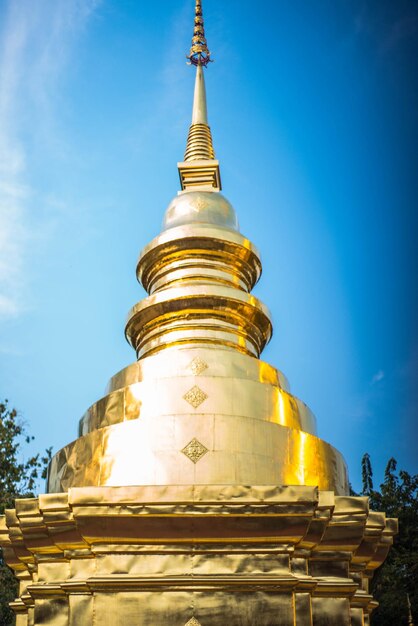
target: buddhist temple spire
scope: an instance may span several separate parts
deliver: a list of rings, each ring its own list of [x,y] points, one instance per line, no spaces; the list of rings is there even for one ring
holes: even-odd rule
[[[0,545],[4,561],[14,569],[19,582],[19,597],[9,605],[17,613],[17,626],[140,625],[213,626],[284,626],[365,625],[377,603],[369,592],[370,577],[384,560],[397,530],[397,521],[369,509],[368,498],[351,496],[346,466],[341,453],[316,435],[316,419],[307,405],[292,394],[285,375],[259,357],[273,333],[268,308],[251,293],[263,270],[257,248],[240,232],[234,208],[220,191],[219,163],[215,160],[207,114],[204,72],[210,57],[205,38],[201,2],[197,0],[194,33],[189,59],[196,72],[193,112],[184,162],[178,164],[182,189],[171,201],[164,214],[162,231],[140,251],[136,274],[147,294],[129,310],[125,333],[138,358],[112,377],[103,396],[90,406],[79,421],[79,436],[53,455],[48,470],[48,493],[20,499],[0,517]],[[279,266],[270,283],[285,304],[291,306],[291,298]],[[65,395],[56,408],[58,421],[67,401]],[[263,214],[259,193],[254,211]],[[414,626],[408,597],[409,626]],[[282,245],[282,232],[277,232],[277,245]]]
[[[200,189],[204,190],[219,191],[221,187],[219,164],[215,157],[211,132],[208,122],[206,92],[203,68],[207,66],[211,59],[205,36],[201,0],[196,0],[194,30],[190,52],[187,56],[190,64],[196,67],[196,73],[191,126],[189,130],[184,158],[184,162],[178,164],[181,186],[183,191]]]
[[[192,116],[192,122],[189,131],[184,159],[186,162],[190,161],[213,160],[215,156],[210,128],[208,124],[207,117],[206,91],[202,66],[198,65],[196,69],[196,76]]]

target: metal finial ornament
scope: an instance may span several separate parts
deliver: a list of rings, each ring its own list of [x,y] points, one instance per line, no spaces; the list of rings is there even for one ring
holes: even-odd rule
[[[186,56],[189,60],[189,64],[192,64],[196,66],[207,66],[210,61],[211,63],[210,52],[207,46],[207,42],[205,36],[201,0],[196,0],[194,26],[194,33],[192,39],[192,44],[190,50],[190,54]]]

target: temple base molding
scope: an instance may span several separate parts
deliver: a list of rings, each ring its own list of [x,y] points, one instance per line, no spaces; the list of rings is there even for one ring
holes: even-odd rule
[[[276,626],[324,626],[330,624],[359,626],[369,624],[369,614],[376,604],[368,591],[369,578],[385,558],[397,529],[396,520],[386,519],[384,513],[369,512],[367,498],[343,496],[305,486],[273,486],[183,485],[179,486],[103,487],[74,488],[65,493],[41,495],[37,498],[17,500],[15,509],[6,511],[0,536],[5,558],[20,579],[20,597],[12,604],[17,616],[17,626],[77,626],[87,624],[105,626],[153,625],[188,626]]]

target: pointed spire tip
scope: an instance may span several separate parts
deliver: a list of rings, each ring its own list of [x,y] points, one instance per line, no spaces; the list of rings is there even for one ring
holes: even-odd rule
[[[185,57],[189,59],[189,64],[197,66],[206,66],[212,61],[205,36],[203,14],[202,9],[201,0],[196,0],[195,8],[194,31],[192,39],[192,43],[189,54]]]

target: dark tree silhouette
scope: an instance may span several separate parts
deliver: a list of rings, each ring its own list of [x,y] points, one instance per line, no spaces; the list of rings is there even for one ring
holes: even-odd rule
[[[379,603],[379,607],[372,613],[371,626],[407,626],[412,623],[418,624],[418,481],[418,475],[412,475],[402,470],[397,473],[397,461],[390,457],[385,470],[384,480],[378,491],[373,489],[373,475],[370,457],[366,452],[362,460],[363,495],[368,495],[371,509],[385,512],[388,517],[396,517],[399,521],[399,532],[386,560],[376,573],[371,583],[371,591]]]
[[[33,497],[38,489],[39,480],[46,477],[47,466],[51,457],[51,448],[46,451],[44,457],[39,454],[31,456],[26,460],[21,460],[22,448],[22,443],[28,444],[35,438],[26,434],[24,423],[15,409],[10,409],[7,400],[0,402],[0,516],[6,509],[14,507],[14,500],[19,497]],[[0,625],[7,626],[14,624],[14,615],[7,604],[16,598],[18,587],[17,582],[11,570],[5,565],[2,552],[0,547]]]

